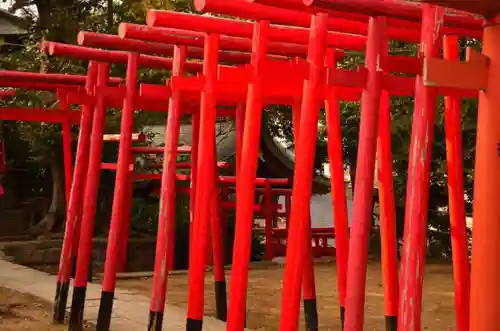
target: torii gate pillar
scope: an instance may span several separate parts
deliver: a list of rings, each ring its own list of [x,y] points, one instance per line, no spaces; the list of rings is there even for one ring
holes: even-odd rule
[[[478,115],[476,157],[474,189],[473,228],[470,318],[470,331],[497,331],[500,323],[500,185],[500,23],[484,29],[483,54],[489,59],[486,90],[480,92]]]

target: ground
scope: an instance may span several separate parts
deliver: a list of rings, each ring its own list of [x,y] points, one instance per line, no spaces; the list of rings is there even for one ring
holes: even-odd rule
[[[283,267],[273,265],[263,268],[250,270],[249,277],[247,327],[256,330],[278,330],[280,311]],[[442,331],[453,330],[455,317],[453,305],[453,292],[452,269],[450,265],[439,264],[426,265],[426,272],[424,280],[424,295],[422,325],[423,330]],[[334,263],[316,265],[316,281],[318,301],[320,330],[340,330],[339,312],[336,285],[336,269]],[[365,331],[384,331],[383,288],[381,274],[381,267],[379,263],[371,263],[368,267],[367,290],[367,300],[365,312]],[[176,274],[169,276],[167,298],[169,304],[187,308],[187,293],[188,283],[186,274]],[[142,294],[151,296],[152,278],[136,280],[121,280],[118,285],[123,288],[133,289]],[[206,285],[205,315],[215,316],[215,308],[212,276],[208,275]]]
[[[57,331],[65,329],[63,327],[55,326],[51,326],[50,305],[49,304],[29,295],[24,294],[0,287],[0,331],[23,330]]]
[[[61,331],[66,330],[64,326],[57,326],[51,325],[51,304],[30,295],[24,294],[8,289],[0,287],[0,331],[28,330],[33,331]]]

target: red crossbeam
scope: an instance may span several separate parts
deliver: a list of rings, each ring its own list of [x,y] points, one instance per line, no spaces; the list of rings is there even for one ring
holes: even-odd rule
[[[253,32],[253,23],[215,17],[203,16],[178,12],[158,10],[148,10],[147,20],[148,26],[157,27],[165,27],[189,30],[194,31],[216,33],[230,36],[252,38]],[[307,44],[309,40],[309,30],[303,28],[280,26],[274,25],[270,30],[270,40],[284,42],[303,44]],[[364,50],[366,45],[366,37],[358,35],[350,35],[342,33],[330,32],[328,35],[328,46],[343,49],[360,50]]]
[[[57,123],[61,123],[65,121],[69,118],[70,122],[75,124],[79,123],[80,117],[80,112],[57,109],[29,108],[13,107],[9,107],[7,108],[0,108],[0,120],[30,121],[36,122]]]
[[[35,82],[46,83],[65,84],[72,85],[84,85],[86,81],[86,76],[76,75],[61,74],[49,73],[44,73],[24,72],[18,71],[0,70],[0,80],[4,81],[9,80],[12,82],[28,82],[37,83]],[[119,78],[114,77],[109,79],[109,84],[119,84],[122,80]]]
[[[78,35],[78,42],[81,46],[98,47],[143,53],[152,53],[167,56],[172,56],[174,51],[174,46],[170,44],[146,42],[141,40],[127,39],[121,38],[120,36],[89,32],[80,32]],[[219,58],[222,63],[239,64],[247,64],[250,60],[250,53],[228,52],[219,52]],[[187,56],[191,58],[203,59],[203,48],[199,47],[189,47],[187,50]]]
[[[126,52],[103,50],[65,44],[53,42],[46,42],[47,44],[46,48],[49,55],[56,56],[63,56],[78,59],[91,60],[112,63],[127,63],[128,56]],[[146,67],[162,69],[171,69],[172,65],[172,59],[141,54],[139,58],[139,64]],[[186,70],[192,72],[199,72],[203,69],[201,63],[190,61],[192,62],[186,62]]]

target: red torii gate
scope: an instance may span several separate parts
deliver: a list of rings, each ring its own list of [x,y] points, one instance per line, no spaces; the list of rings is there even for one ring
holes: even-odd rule
[[[166,204],[161,210],[159,240],[149,330],[161,330],[166,279],[166,266],[173,243],[171,221],[176,210],[171,198],[175,191],[178,126],[182,102],[202,105],[196,120],[200,127],[196,158],[190,161],[196,166],[191,176],[209,179],[193,181],[193,234],[198,240],[191,242],[187,331],[202,330],[205,267],[210,236],[218,233],[215,200],[210,198],[215,188],[215,139],[213,131],[218,105],[236,106],[237,126],[244,127],[243,136],[238,138],[236,232],[227,329],[244,330],[249,255],[261,114],[264,105],[275,103],[292,105],[296,145],[296,164],[280,327],[284,331],[297,331],[302,286],[308,331],[318,329],[310,244],[309,204],[319,107],[326,106],[332,179],[335,195],[335,229],[337,237],[338,283],[342,322],[345,313],[345,330],[358,331],[363,328],[366,270],[375,159],[380,161],[382,247],[387,324],[389,330],[419,330],[425,250],[429,174],[435,101],[438,94],[446,96],[447,149],[458,331],[469,329],[469,282],[461,157],[459,102],[461,98],[477,96],[477,90],[488,90],[481,93],[476,182],[475,218],[482,219],[474,227],[474,235],[480,242],[473,250],[470,327],[477,331],[493,331],[498,324],[497,269],[493,264],[500,248],[494,246],[498,241],[495,185],[498,181],[498,157],[492,154],[499,137],[495,126],[498,118],[487,110],[499,104],[495,73],[499,33],[494,25],[485,29],[485,57],[469,51],[468,64],[448,62],[458,60],[457,35],[479,38],[485,19],[437,7],[392,1],[302,0],[258,0],[250,1],[194,0],[197,8],[258,20],[254,23],[162,11],[149,11],[147,22],[149,27],[127,24],[120,25],[120,38],[139,39],[143,41],[119,40],[115,37],[81,33],[80,42],[140,52],[158,52],[168,56],[170,49],[161,43],[173,44],[174,59],[148,58],[141,54],[92,50],[76,46],[54,44],[54,52],[92,60],[128,62],[126,89],[115,88],[97,96],[97,108],[107,100],[124,100],[115,196],[97,330],[109,330],[119,252],[119,240],[123,238],[127,185],[129,171],[133,112],[142,97],[148,101],[163,92],[170,99],[161,198]],[[416,94],[408,182],[402,269],[398,287],[390,142],[390,96]],[[340,99],[357,100],[361,97],[361,119],[352,234],[349,242],[343,182],[338,103]],[[137,67],[140,61],[162,68],[174,66],[173,75],[167,87],[143,85],[137,99]],[[366,51],[366,65],[356,71],[335,69],[336,52],[332,47]],[[387,38],[421,42],[420,59],[387,56]],[[241,66],[219,65],[223,57],[238,64],[250,58],[250,64]],[[185,62],[190,47],[194,47],[193,57],[203,57],[203,62]],[[367,33],[369,37],[327,31],[335,26],[343,32]],[[193,77],[182,77],[189,65],[198,74]],[[216,268],[216,284],[223,281],[225,274]],[[393,76],[393,72],[412,73],[417,77]],[[84,309],[74,305],[77,321]],[[303,27],[269,25],[270,21]],[[437,59],[444,44],[444,60]],[[76,296],[82,306],[80,287]],[[216,240],[212,244],[215,248],[222,241]],[[109,97],[118,92],[119,97]]]

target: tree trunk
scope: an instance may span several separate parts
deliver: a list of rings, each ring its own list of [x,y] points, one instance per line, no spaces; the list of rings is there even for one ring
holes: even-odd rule
[[[42,232],[42,237],[50,237],[53,232],[58,226],[60,220],[64,219],[64,210],[65,212],[64,203],[65,202],[64,195],[64,179],[60,164],[54,160],[51,164],[50,168],[52,176],[52,197],[51,204],[46,214],[41,221],[31,228],[28,232],[35,234]]]
[[[113,0],[107,0],[107,27],[108,33],[111,33],[114,23],[113,18]]]
[[[354,196],[355,182],[356,175],[357,159],[357,151],[356,146],[353,148],[351,148],[346,151],[346,156],[349,166],[349,173],[351,184],[352,195]]]

